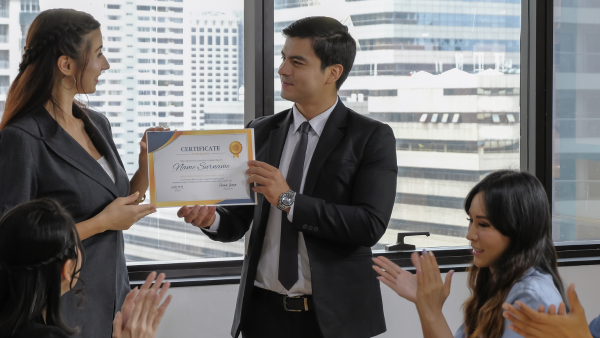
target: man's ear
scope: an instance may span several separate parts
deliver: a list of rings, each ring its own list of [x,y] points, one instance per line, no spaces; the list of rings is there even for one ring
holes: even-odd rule
[[[57,65],[62,74],[66,76],[71,76],[73,75],[74,67],[73,61],[70,57],[63,55],[59,57],[57,61]]]
[[[341,76],[344,70],[342,65],[340,64],[337,64],[327,67],[327,69],[328,74],[326,84],[333,84],[337,82],[337,81]]]

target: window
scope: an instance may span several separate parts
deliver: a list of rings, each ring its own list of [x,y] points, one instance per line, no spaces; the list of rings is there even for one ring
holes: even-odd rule
[[[104,13],[92,14],[101,24],[106,55],[111,67],[100,75],[96,92],[81,97],[81,101],[88,104],[89,108],[101,112],[109,119],[114,138],[118,140],[117,148],[126,172],[131,176],[137,170],[139,151],[138,143],[145,129],[161,125],[183,130],[192,126],[192,108],[198,106],[198,96],[191,91],[201,79],[191,77],[191,72],[196,73],[195,64],[188,66],[188,60],[203,64],[208,58],[191,51],[191,46],[204,48],[206,44],[229,44],[237,33],[225,35],[221,32],[206,39],[205,30],[214,21],[235,22],[239,27],[243,27],[244,13],[243,2],[236,2],[214,11],[208,10],[198,14],[203,20],[190,24],[186,13],[196,12],[199,4],[195,1],[171,1],[154,1],[163,6],[156,6],[147,1],[130,2],[122,1],[104,1]],[[238,257],[243,255],[244,240],[233,243],[221,243],[213,242],[195,228],[191,227],[176,217],[177,208],[164,208],[141,220],[124,234],[127,261],[165,261],[223,257]],[[7,18],[0,25],[0,54],[0,69],[6,70],[0,77],[0,95],[6,95],[17,69],[29,25],[40,10],[37,0],[0,0],[0,17]],[[210,121],[204,121],[202,114],[194,116],[197,129],[243,128],[244,102],[222,101],[212,101],[210,107],[202,108],[212,115]],[[86,12],[90,11],[89,4],[85,2],[69,1],[69,7]],[[65,0],[46,0],[43,4],[45,9],[64,7]],[[234,74],[241,82],[244,78],[244,73],[242,68]],[[224,74],[211,77],[211,82],[220,82]],[[4,113],[4,99],[0,98],[0,114]]]
[[[4,18],[8,18],[9,16],[9,8],[10,0],[0,0],[0,17]],[[3,107],[2,109],[2,113],[4,111]],[[4,104],[4,102],[1,103]]]
[[[387,231],[374,249],[382,249],[385,244],[395,243],[398,232],[415,231],[430,231],[431,237],[411,237],[406,242],[428,247],[469,245],[466,236],[468,223],[462,205],[467,192],[490,171],[507,167],[518,168],[520,164],[519,86],[520,82],[520,1],[501,1],[491,4],[486,1],[469,1],[466,7],[464,1],[445,1],[433,11],[429,2],[417,2],[407,11],[402,0],[387,1],[395,11],[377,12],[378,0],[363,0],[361,6],[349,1],[343,2],[292,0],[275,0],[275,19],[274,50],[276,57],[274,77],[278,80],[279,55],[285,40],[280,31],[299,18],[324,13],[342,13],[336,19],[343,21],[359,45],[354,66],[338,93],[344,105],[361,114],[390,125],[395,132],[398,163],[397,193],[393,212]],[[291,103],[281,98],[280,81],[275,81],[274,112],[291,108]],[[484,35],[474,35],[458,28],[465,26]],[[205,113],[205,121],[213,119],[212,113]],[[237,38],[233,35],[232,44],[237,46]],[[232,82],[236,82],[237,75],[234,71]],[[403,32],[402,38],[397,36],[398,30]],[[447,26],[458,27],[450,32]],[[373,12],[364,10],[373,7]]]
[[[0,24],[0,43],[8,43],[9,41],[9,36],[8,38],[9,30],[9,25],[2,24],[1,26]]]
[[[600,213],[600,151],[597,146],[600,141],[598,130],[600,126],[600,118],[597,111],[600,104],[600,63],[597,58],[600,48],[600,19],[585,20],[586,13],[596,11],[600,8],[596,2],[573,1],[554,1],[553,85],[552,95],[553,99],[552,111],[553,119],[551,132],[552,138],[552,164],[551,171],[552,193],[553,235],[554,241],[593,240],[600,239],[599,227]]]

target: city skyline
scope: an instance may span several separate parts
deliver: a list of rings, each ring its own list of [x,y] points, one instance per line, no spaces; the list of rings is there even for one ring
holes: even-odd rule
[[[275,0],[274,63],[275,113],[290,108],[293,103],[280,99],[278,70],[280,50],[284,40],[280,30],[302,16],[329,15],[346,25],[357,42],[358,52],[350,75],[338,93],[342,102],[355,111],[390,125],[395,132],[399,171],[396,203],[388,230],[376,248],[393,243],[398,231],[431,231],[432,237],[408,239],[421,246],[444,246],[465,245],[466,221],[462,201],[468,190],[488,172],[506,167],[519,168],[520,1],[378,0]],[[162,126],[180,129],[221,129],[244,128],[244,68],[243,1],[227,1],[201,6],[188,0],[154,1],[53,1],[11,0],[7,21],[9,38],[22,35],[18,9],[26,2],[30,3],[31,21],[41,9],[68,7],[91,12],[102,24],[105,52],[112,68],[102,74],[96,93],[87,96],[90,107],[105,114],[111,123],[114,138],[128,175],[137,171],[138,143],[146,127]],[[242,256],[244,251],[244,241],[224,244],[211,241],[198,230],[177,218],[175,209],[160,209],[158,213],[143,219],[124,233],[128,260],[171,260]],[[11,56],[8,69],[0,69],[0,90],[3,75],[14,78],[20,57],[19,46],[9,42]],[[0,38],[3,22],[0,16]]]

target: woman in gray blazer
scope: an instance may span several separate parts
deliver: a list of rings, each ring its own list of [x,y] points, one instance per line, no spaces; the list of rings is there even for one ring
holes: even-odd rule
[[[156,210],[154,205],[138,205],[148,186],[148,175],[144,135],[138,169],[130,182],[112,138],[110,123],[103,115],[86,109],[75,98],[76,94],[93,93],[102,71],[110,67],[102,52],[102,37],[99,23],[90,14],[66,9],[57,9],[41,12],[30,26],[19,72],[8,93],[4,114],[0,123],[0,216],[19,203],[43,197],[51,197],[63,205],[77,222],[76,226],[85,249],[86,259],[85,266],[80,275],[85,284],[86,298],[81,308],[77,307],[78,299],[72,291],[63,297],[62,313],[68,325],[80,327],[79,335],[88,338],[107,338],[111,336],[113,319],[130,289],[124,253],[124,241],[122,233],[140,219]]]

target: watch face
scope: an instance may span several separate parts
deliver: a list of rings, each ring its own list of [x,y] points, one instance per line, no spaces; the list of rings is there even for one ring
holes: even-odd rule
[[[292,202],[291,200],[291,196],[288,194],[283,194],[282,199],[282,204],[290,206]]]

